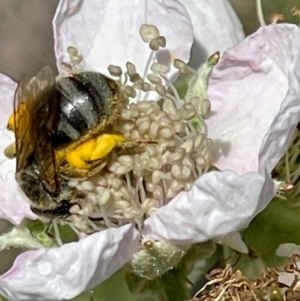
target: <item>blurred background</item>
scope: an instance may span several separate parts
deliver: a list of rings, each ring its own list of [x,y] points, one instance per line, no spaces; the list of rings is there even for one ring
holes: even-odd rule
[[[23,76],[29,73],[36,73],[43,65],[49,65],[55,68],[55,59],[53,49],[52,21],[58,1],[58,0],[45,1],[37,0],[0,0],[0,71],[17,81]],[[276,14],[282,15],[285,22],[300,23],[297,13],[297,7],[300,8],[300,0],[262,0],[262,7],[267,25],[271,23]],[[250,34],[257,30],[259,26],[256,10],[256,0],[229,0],[236,11],[242,22],[246,34]],[[293,14],[290,12],[294,7]]]
[[[46,0],[0,0],[0,72],[9,76],[16,81],[26,74],[38,71],[42,66],[47,65],[55,66],[55,60],[53,48],[54,42],[52,28],[52,20],[57,6],[58,0],[44,1]]]
[[[281,17],[285,18],[281,21],[279,19],[279,23],[284,22],[293,23],[299,25],[300,23],[299,18],[299,14],[297,11],[300,7],[300,0],[261,0],[261,3],[264,15],[266,24],[271,24],[275,17]],[[257,16],[256,10],[256,6],[257,0],[229,0],[229,1],[235,10],[241,21],[243,25],[246,34],[248,35],[256,31],[260,25]]]

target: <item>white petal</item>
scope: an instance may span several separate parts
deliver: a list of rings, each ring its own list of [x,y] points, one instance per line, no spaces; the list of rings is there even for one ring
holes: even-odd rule
[[[246,227],[253,218],[255,216],[266,207],[275,194],[275,189],[272,181],[257,173],[250,173],[240,176],[232,171],[224,171],[222,172],[210,172],[200,177],[195,183],[190,191],[180,193],[168,204],[160,208],[149,217],[145,222],[145,234],[154,239],[165,239],[177,244],[181,244],[202,242],[207,240],[228,234]]]
[[[20,255],[16,260],[10,271],[0,277],[0,294],[11,300],[60,300],[73,298],[86,290],[91,289],[109,277],[130,260],[138,245],[139,233],[132,225],[126,225],[119,228],[112,228],[89,236],[81,240],[77,243],[70,243],[58,248],[47,249],[43,249],[36,251],[28,251]]]
[[[293,284],[293,288],[295,288],[294,286],[294,282],[297,276],[292,273],[280,272],[279,271],[279,275],[278,282],[284,284],[288,286],[292,286]],[[299,270],[300,265],[299,261],[297,264]]]
[[[31,212],[29,203],[23,193],[21,192],[15,179],[15,172],[16,162],[15,160],[7,159],[4,154],[4,149],[14,141],[14,134],[6,129],[9,117],[13,111],[13,100],[15,91],[17,84],[8,77],[0,73],[0,92],[1,96],[0,107],[0,189],[1,193],[0,202],[0,217],[8,220],[16,224],[20,224],[24,217],[36,218],[36,215]]]
[[[283,257],[291,257],[294,255],[300,255],[300,246],[293,243],[284,243],[286,244],[281,244],[276,251],[276,255]],[[289,286],[293,285],[293,288],[295,289],[295,287],[299,287],[299,279],[297,282],[296,286],[294,286],[295,285],[294,281],[298,278],[297,275],[296,269],[294,269],[295,273],[280,272],[278,282],[282,283]],[[298,270],[300,268],[300,264],[299,260],[295,263]]]
[[[288,80],[289,84],[288,92],[283,100],[278,113],[275,117],[270,127],[263,140],[260,152],[260,169],[266,169],[271,172],[282,157],[287,147],[292,141],[295,130],[300,120],[300,52],[298,52],[289,68]],[[298,47],[300,47],[300,43],[299,41]],[[300,35],[298,39],[300,40]]]
[[[243,240],[241,235],[240,232],[236,231],[235,231],[221,237],[217,237],[214,241],[215,241],[220,244],[227,246],[242,253],[248,253],[249,251],[247,246]]]
[[[241,23],[236,15],[236,14],[227,0],[217,0],[212,1],[202,0],[180,0],[185,6],[191,18],[194,30],[194,34],[195,42],[192,49],[190,65],[197,70],[204,61],[211,55],[217,51],[223,52],[229,48],[235,46],[244,39],[245,35]]]
[[[170,52],[169,54],[171,58],[177,57],[187,62],[189,60],[190,50],[193,41],[191,21],[183,5],[177,0],[134,0],[128,1],[110,0],[77,1],[71,0],[60,0],[55,17],[53,21],[55,41],[55,50],[58,69],[61,70],[61,63],[70,61],[66,50],[68,46],[76,46],[83,55],[88,66],[102,73],[108,75],[107,68],[109,64],[118,65],[123,68],[128,60],[135,64],[139,73],[143,74],[150,51],[147,45],[143,43],[139,35],[139,28],[144,23],[157,25],[161,35],[165,36],[167,40],[167,48]],[[165,50],[160,52],[162,57],[168,55]]]
[[[214,142],[216,165],[220,170],[231,169],[241,174],[251,171],[263,172],[265,167],[269,173],[278,162],[290,141],[300,117],[299,59],[298,55],[300,47],[300,29],[293,25],[282,24],[263,27],[243,41],[240,45],[226,52],[212,73],[209,85],[208,95],[211,102],[212,111],[207,122],[209,136]]]
[[[283,257],[291,257],[294,255],[300,255],[300,246],[296,244],[292,243],[286,243],[279,245],[279,246],[276,251],[276,255]]]

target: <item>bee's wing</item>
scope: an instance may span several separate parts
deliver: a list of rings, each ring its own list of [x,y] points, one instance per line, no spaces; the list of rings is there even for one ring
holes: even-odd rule
[[[32,152],[34,147],[33,142],[32,144],[30,140],[31,125],[29,121],[30,119],[30,112],[27,107],[23,105],[23,95],[22,90],[23,82],[20,82],[15,92],[14,101],[13,124],[13,128],[15,135],[16,157],[17,162],[16,167],[16,171],[18,172],[24,168],[26,164],[28,159]]]
[[[27,77],[22,79],[19,83],[14,96],[14,109],[13,114],[10,119],[8,124],[8,128],[14,131],[15,135],[15,139],[17,163],[17,172],[23,169],[27,163],[30,156],[33,152],[35,148],[36,142],[32,137],[33,124],[31,116],[35,101],[34,90],[32,84],[35,78],[29,78]]]
[[[15,95],[14,110],[14,124],[16,140],[17,162],[17,171],[21,170],[25,165],[30,155],[33,153],[35,162],[40,172],[42,182],[47,190],[54,192],[57,188],[57,182],[55,170],[55,162],[54,151],[52,147],[52,137],[56,124],[55,122],[57,101],[54,92],[55,78],[53,72],[50,67],[43,67],[35,77],[29,80],[22,81],[19,85]]]

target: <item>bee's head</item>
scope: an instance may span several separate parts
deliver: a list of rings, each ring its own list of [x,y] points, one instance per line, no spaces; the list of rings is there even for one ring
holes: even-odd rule
[[[70,215],[70,208],[77,203],[80,207],[80,199],[84,199],[85,195],[79,191],[73,188],[69,187],[66,180],[60,179],[57,191],[51,192],[45,188],[46,187],[42,181],[38,170],[34,167],[32,168],[23,170],[17,173],[16,176],[18,182],[23,191],[31,202],[31,208],[34,213],[40,216],[43,216],[51,219],[57,217],[66,217]]]
[[[43,188],[43,186],[40,180],[40,176],[38,170],[34,168],[28,168],[16,173],[16,179],[25,195],[29,198],[31,202],[39,202],[39,200],[45,198],[45,192]]]

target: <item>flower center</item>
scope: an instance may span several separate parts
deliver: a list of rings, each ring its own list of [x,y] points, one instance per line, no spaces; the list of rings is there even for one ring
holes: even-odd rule
[[[121,103],[119,120],[114,126],[114,130],[139,143],[130,151],[114,151],[109,158],[105,169],[93,177],[85,181],[71,180],[68,184],[87,194],[87,196],[81,208],[77,205],[73,206],[71,220],[74,226],[81,232],[99,231],[108,227],[120,226],[130,222],[136,224],[137,228],[142,231],[143,220],[158,208],[166,204],[181,191],[189,190],[197,178],[207,171],[212,164],[211,153],[212,140],[207,137],[204,119],[210,111],[210,104],[206,96],[207,79],[212,66],[218,60],[214,55],[203,67],[198,74],[182,61],[176,59],[174,65],[184,76],[185,91],[183,98],[178,92],[174,85],[167,79],[166,75],[170,70],[169,64],[158,62],[156,55],[160,48],[165,46],[165,38],[159,35],[157,28],[151,25],[142,25],[140,33],[143,40],[149,43],[150,54],[142,77],[138,72],[134,64],[127,62],[125,73],[120,67],[111,65],[108,69],[111,75],[117,77],[122,92],[126,101]],[[151,100],[153,96],[160,101]],[[130,104],[129,98],[135,99]]]

